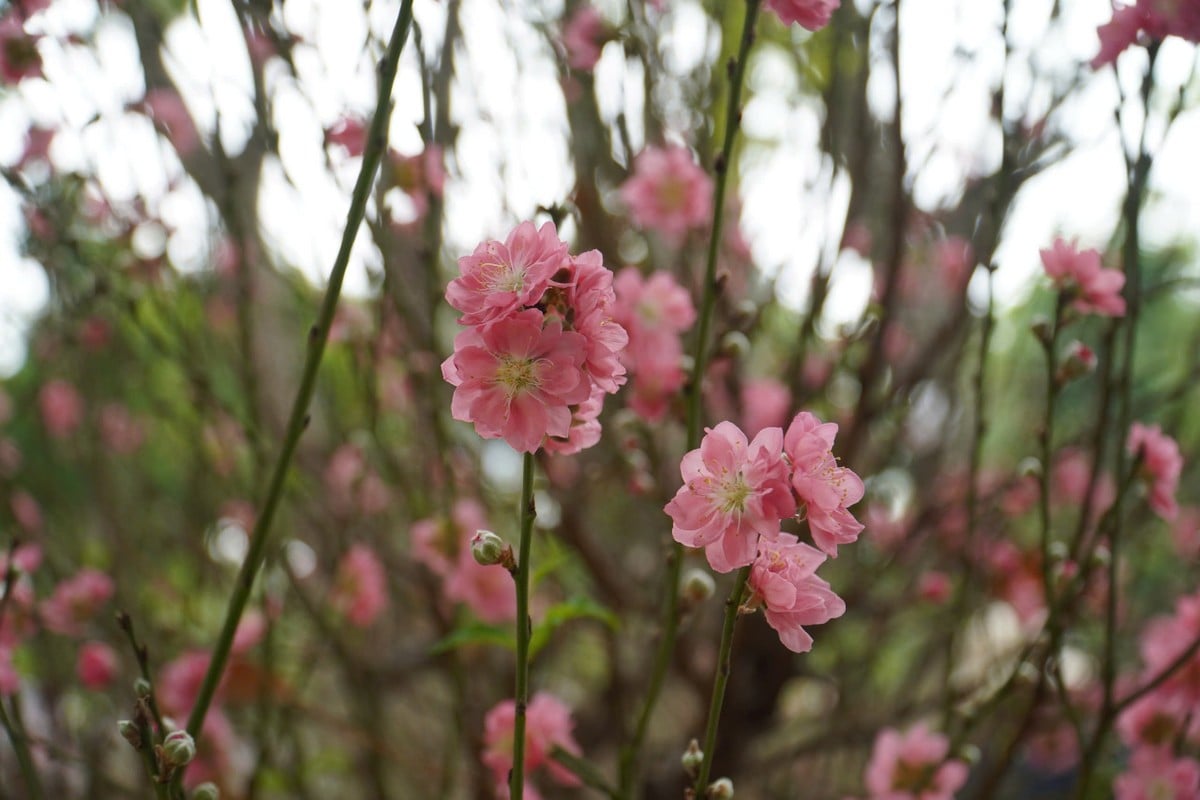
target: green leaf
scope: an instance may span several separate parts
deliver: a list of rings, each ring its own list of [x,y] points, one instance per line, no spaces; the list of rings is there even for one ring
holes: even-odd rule
[[[585,597],[576,597],[553,606],[548,610],[543,620],[534,628],[530,642],[531,659],[547,644],[552,633],[567,622],[581,618],[596,619],[615,631],[619,626],[619,619],[613,612],[590,599]]]
[[[452,632],[431,647],[431,653],[440,654],[462,647],[472,645],[488,645],[504,647],[515,651],[515,632],[510,628],[502,628],[484,623],[474,621],[461,624]]]

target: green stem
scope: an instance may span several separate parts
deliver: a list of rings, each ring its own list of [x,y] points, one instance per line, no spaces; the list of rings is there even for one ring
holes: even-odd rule
[[[26,734],[18,722],[9,718],[3,702],[0,698],[0,724],[4,729],[14,749],[25,786],[31,800],[42,800],[45,796],[39,777],[34,765]],[[13,703],[17,702],[15,697]]]
[[[536,516],[536,510],[533,493],[534,453],[525,453],[523,459],[522,494],[520,513],[520,536],[518,561],[515,571],[517,609],[516,637],[517,641],[516,664],[515,716],[513,740],[513,764],[510,774],[510,797],[514,800],[523,800],[526,715],[529,691],[529,648],[531,632],[531,622],[528,609],[530,574],[530,555],[533,523]]]
[[[697,333],[693,354],[693,370],[687,398],[687,452],[699,448],[701,435],[703,378],[710,354],[708,344],[718,291],[716,269],[724,217],[724,205],[734,144],[740,125],[740,99],[750,49],[754,39],[755,24],[761,0],[748,0],[737,58],[733,63],[722,150],[714,164],[715,180],[713,213]],[[663,606],[662,634],[652,667],[649,686],[633,735],[620,755],[621,797],[633,799],[637,771],[636,762],[665,679],[678,634],[679,618],[679,591],[684,553],[684,547],[676,542],[672,546],[665,584],[666,597]]]
[[[704,798],[707,787],[713,758],[715,752],[719,721],[726,688],[731,670],[732,640],[742,598],[750,574],[751,566],[746,566],[739,570],[734,587],[727,600],[716,674],[711,698],[703,749],[703,759],[694,786],[695,798]]]
[[[616,789],[609,785],[602,773],[590,762],[563,749],[555,746],[550,754],[552,759],[567,768],[585,785],[602,793],[613,800],[617,800],[620,796]]]
[[[308,425],[310,404],[354,241],[365,213],[367,198],[386,144],[391,107],[391,95],[400,55],[411,24],[413,0],[403,0],[380,71],[377,104],[347,216],[347,222],[316,323],[309,332],[307,356],[299,388],[293,403],[284,440],[270,480],[267,495],[254,528],[249,548],[230,599],[224,623],[214,647],[212,657],[187,724],[187,730],[198,742],[203,722],[229,658],[233,638],[265,556],[269,531],[282,496],[291,461],[301,436]]]

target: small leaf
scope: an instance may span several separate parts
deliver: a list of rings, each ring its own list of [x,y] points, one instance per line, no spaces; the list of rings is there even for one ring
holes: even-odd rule
[[[571,620],[586,618],[598,620],[615,631],[619,626],[619,618],[610,610],[586,597],[576,597],[553,606],[547,611],[543,620],[534,628],[530,643],[531,657],[537,653],[548,643],[550,636],[555,630]]]
[[[504,647],[515,651],[515,632],[510,628],[503,628],[479,622],[469,622],[460,625],[452,632],[431,647],[431,653],[440,654],[462,647],[472,645],[488,645]]]

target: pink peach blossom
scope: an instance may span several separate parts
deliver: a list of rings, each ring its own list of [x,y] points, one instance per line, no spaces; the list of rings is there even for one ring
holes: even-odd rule
[[[680,145],[664,148],[648,147],[635,158],[633,175],[621,186],[621,195],[636,226],[657,231],[670,243],[678,244],[689,230],[702,227],[709,223],[712,213],[713,180],[696,164],[690,151]]]
[[[29,533],[35,533],[41,530],[44,523],[44,519],[40,505],[30,493],[22,489],[14,491],[10,499],[10,507],[14,519],[20,527]]]
[[[1170,751],[1157,748],[1140,748],[1133,751],[1128,770],[1117,776],[1113,783],[1114,800],[1198,800],[1200,796],[1200,762],[1186,757],[1174,758]]]
[[[613,274],[603,263],[602,255],[595,249],[570,258],[568,264],[568,279],[567,306],[566,310],[552,309],[563,313],[571,320],[573,329],[585,338],[586,356],[583,366],[592,384],[607,393],[615,393],[626,381],[626,368],[620,358],[629,341],[628,333],[621,323],[615,319],[616,296],[613,287]]]
[[[194,704],[211,660],[211,654],[205,650],[190,650],[178,656],[163,667],[155,686],[157,700],[165,713],[173,715],[186,715]],[[218,686],[217,697],[221,696],[221,686]]]
[[[749,378],[741,387],[741,400],[745,429],[748,434],[752,435],[767,427],[781,427],[786,422],[792,399],[790,389],[782,382],[773,378]]]
[[[1152,510],[1165,520],[1173,520],[1179,512],[1175,496],[1183,466],[1183,459],[1176,441],[1163,433],[1158,425],[1147,426],[1135,421],[1131,427],[1127,443],[1128,453],[1141,458],[1140,471],[1151,486],[1149,504]]]
[[[110,403],[101,408],[99,418],[100,433],[106,447],[113,453],[119,455],[128,455],[137,451],[144,441],[145,433],[138,419],[132,416],[124,406],[118,403]]]
[[[43,424],[50,436],[56,439],[64,439],[76,431],[83,419],[84,406],[83,399],[73,385],[63,379],[54,379],[43,385],[38,397]]]
[[[446,578],[444,589],[447,600],[464,604],[483,622],[498,623],[507,622],[516,619],[516,593],[513,578],[506,569],[499,565],[484,566],[478,563],[473,556],[470,542],[473,532],[461,541],[455,568]]]
[[[865,491],[864,483],[852,470],[839,466],[831,451],[838,428],[837,423],[823,423],[811,412],[799,412],[789,425],[784,440],[784,449],[792,463],[792,485],[803,508],[814,541],[821,550],[836,558],[838,545],[855,542],[863,527],[847,509],[863,498]]]
[[[537,309],[528,309],[480,329],[473,328],[460,333],[455,342],[455,351],[442,365],[443,377],[456,388],[452,400],[452,416],[458,420],[474,423],[477,433],[484,438],[503,438],[516,450],[527,453],[537,450],[546,436],[568,438],[572,416],[570,406],[584,402],[590,395],[590,383],[582,369],[587,353],[587,339],[581,334],[563,330],[557,319],[542,325],[546,317]]]
[[[112,579],[106,574],[92,568],[83,568],[73,576],[59,583],[49,598],[42,602],[39,615],[45,627],[53,632],[71,636],[78,635],[82,630],[83,625],[95,616],[103,605],[111,598],[115,590]]]
[[[1068,292],[1073,299],[1072,306],[1081,313],[1115,317],[1125,315],[1125,302],[1120,293],[1125,281],[1125,275],[1118,270],[1102,268],[1100,253],[1093,249],[1079,251],[1075,243],[1069,243],[1058,237],[1050,247],[1039,251],[1046,274],[1060,291]]]
[[[673,520],[672,537],[688,547],[704,547],[711,567],[718,572],[728,572],[751,563],[756,555],[759,536],[774,540],[780,537],[780,521],[795,514],[795,501],[787,483],[787,466],[783,459],[783,431],[778,428],[763,429],[751,443],[736,425],[727,421],[707,430],[700,447],[685,454],[680,464],[684,484],[664,509]]]
[[[749,582],[755,598],[761,600],[765,608],[765,620],[777,631],[784,646],[794,652],[803,653],[811,650],[813,639],[802,626],[822,624],[843,614],[846,608],[845,603],[831,589],[827,582],[815,575],[816,570],[826,559],[825,554],[788,534],[780,534],[775,541],[761,543],[758,555],[752,565]]]
[[[950,577],[944,572],[930,570],[922,573],[918,581],[917,591],[920,597],[928,602],[939,605],[946,602],[950,598],[953,586]]]
[[[592,5],[581,5],[563,27],[562,43],[566,51],[568,64],[573,69],[590,72],[598,61],[603,47],[610,36],[606,23],[598,11]]]
[[[819,30],[827,25],[832,15],[840,6],[840,0],[766,0],[764,7],[776,14],[785,25],[798,24],[811,31]]]
[[[86,688],[94,690],[101,690],[107,688],[116,676],[118,665],[118,660],[115,651],[108,645],[102,642],[92,641],[84,644],[79,650],[76,667],[76,673],[82,685]]]
[[[330,605],[354,626],[364,628],[371,626],[387,606],[389,601],[385,569],[377,554],[367,544],[359,543],[352,546],[343,557],[338,567],[334,585],[329,597]]]
[[[949,753],[949,743],[945,736],[931,731],[921,722],[902,734],[891,727],[878,734],[864,778],[870,800],[952,800],[955,792],[965,784],[968,774],[967,766],[959,760],[946,760]]]
[[[492,322],[515,315],[525,307],[537,304],[559,270],[567,266],[567,246],[559,239],[553,223],[545,223],[539,230],[530,222],[524,222],[512,231],[504,243],[492,240],[480,244],[472,254],[458,259],[461,276],[451,281],[446,291],[446,298],[450,305],[463,314],[458,323],[464,325],[476,325]]]
[[[325,130],[324,138],[326,146],[336,146],[342,149],[351,158],[361,156],[365,149],[367,130],[365,123],[360,119],[349,116],[342,116],[333,125]]]
[[[556,782],[567,787],[580,786],[578,778],[551,758],[552,751],[557,747],[577,756],[582,752],[573,735],[574,724],[569,708],[555,697],[545,692],[537,692],[527,706],[524,757],[526,778],[543,766]],[[484,750],[481,761],[492,771],[499,795],[507,797],[508,774],[513,765],[513,740],[516,712],[514,700],[505,700],[493,707],[487,714],[484,721]],[[525,797],[531,796],[530,788],[526,786]]]

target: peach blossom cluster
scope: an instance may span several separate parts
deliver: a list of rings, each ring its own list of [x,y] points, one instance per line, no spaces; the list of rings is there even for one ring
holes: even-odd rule
[[[864,484],[854,472],[839,465],[831,450],[838,425],[822,422],[809,412],[798,413],[785,432],[779,427],[763,428],[751,442],[735,424],[726,421],[707,431],[699,449],[686,453],[680,465],[684,484],[664,509],[673,521],[672,536],[683,545],[704,549],[709,565],[720,573],[751,565],[749,582],[755,601],[764,603],[767,621],[779,632],[784,645],[800,653],[808,650],[813,642],[802,626],[822,623],[843,614],[846,606],[814,572],[827,557],[837,557],[837,545],[855,541],[862,527],[847,509],[863,498]],[[798,516],[805,518],[816,549],[781,530],[781,521]]]
[[[446,301],[462,314],[458,323],[469,327],[456,337],[453,354],[442,363],[442,376],[455,387],[451,408],[454,419],[473,423],[479,436],[491,439],[502,438],[517,451],[529,453],[543,447],[557,453],[575,453],[598,442],[600,431],[599,416],[604,394],[614,392],[627,380],[619,356],[629,340],[625,330],[614,318],[613,276],[597,250],[572,256],[550,222],[539,229],[527,221],[513,230],[504,242],[493,240],[481,243],[472,254],[459,259],[460,276],[447,286]]]
[[[918,724],[903,733],[889,727],[878,734],[865,774],[865,781],[869,800],[952,800],[955,793],[965,784],[969,770],[964,762],[946,758],[949,754],[949,743],[945,736],[931,731],[923,724]]]
[[[686,380],[683,364],[683,346],[681,336],[695,321],[696,312],[690,295],[669,273],[658,271],[645,278],[636,267],[627,267],[617,273],[614,283],[616,298],[614,317],[628,332],[629,344],[622,354],[622,361],[633,380],[629,407],[649,422],[661,420],[666,413],[670,400],[680,391]]]
[[[1040,254],[1046,274],[1060,291],[1068,292],[1073,299],[1072,306],[1081,313],[1114,317],[1123,316],[1125,312],[1125,302],[1120,293],[1125,281],[1125,275],[1117,269],[1102,268],[1100,253],[1093,249],[1080,251],[1074,243],[1069,243],[1058,237],[1049,248],[1041,249]]]

